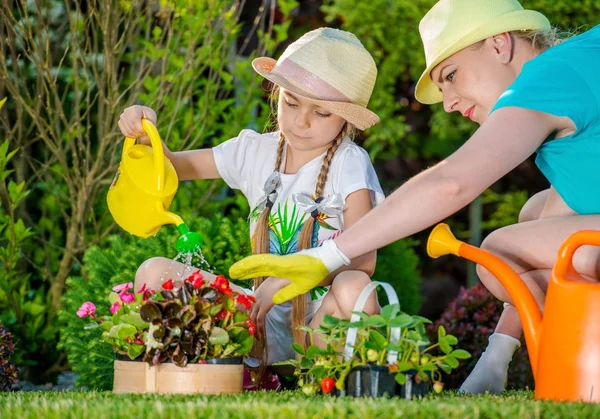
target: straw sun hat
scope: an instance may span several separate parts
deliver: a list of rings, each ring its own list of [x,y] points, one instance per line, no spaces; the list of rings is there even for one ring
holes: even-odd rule
[[[438,64],[455,53],[475,43],[500,33],[518,30],[550,30],[550,23],[544,15],[538,12],[530,10],[525,10],[517,0],[439,0],[420,22],[419,29],[424,47],[427,67],[421,76],[416,86],[415,96],[421,103],[432,104],[442,101],[442,95],[438,88],[431,79],[430,73]]]
[[[283,88],[332,113],[341,117],[361,130],[370,127],[379,121],[379,116],[366,108],[374,86],[377,74],[377,69],[373,58],[354,35],[345,31],[329,28],[320,28],[307,33],[288,47],[277,61],[268,57],[255,58],[252,63],[253,67],[260,75]]]

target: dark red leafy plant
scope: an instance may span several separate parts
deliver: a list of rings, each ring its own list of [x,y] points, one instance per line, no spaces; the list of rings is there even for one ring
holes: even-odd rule
[[[151,324],[146,337],[146,352],[143,359],[152,366],[169,360],[182,368],[189,363],[202,363],[211,358],[231,358],[246,355],[253,346],[255,325],[251,321],[246,311],[239,310],[243,306],[247,311],[254,301],[253,297],[239,294],[231,289],[229,282],[224,276],[218,276],[212,284],[205,280],[200,273],[196,272],[186,279],[180,289],[175,289],[172,282],[163,284],[163,290],[152,300],[147,301],[141,306],[140,314],[143,320]]]

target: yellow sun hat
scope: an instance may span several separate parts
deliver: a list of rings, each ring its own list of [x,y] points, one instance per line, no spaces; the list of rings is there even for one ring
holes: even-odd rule
[[[551,25],[547,18],[541,13],[531,10],[525,10],[517,0],[439,0],[427,13],[422,19],[419,25],[419,29],[424,48],[427,66],[416,85],[415,96],[418,101],[425,104],[433,104],[443,101],[442,95],[438,88],[433,82],[430,75],[432,70],[441,62],[455,53],[486,38],[505,32],[520,30],[551,30]]]

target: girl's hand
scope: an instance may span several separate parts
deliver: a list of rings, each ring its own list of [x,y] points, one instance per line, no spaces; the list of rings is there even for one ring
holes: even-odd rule
[[[266,316],[273,306],[273,295],[281,289],[288,285],[290,281],[284,278],[268,277],[257,289],[254,295],[256,301],[253,305],[249,314],[252,320],[257,325],[257,334],[261,339],[264,337],[266,332],[265,327],[265,322]]]
[[[145,106],[134,105],[125,109],[119,118],[118,125],[123,135],[126,137],[139,139],[140,143],[149,144],[150,142],[149,138],[146,134],[142,126],[142,118],[147,119],[155,125],[157,121],[157,116],[154,110]]]

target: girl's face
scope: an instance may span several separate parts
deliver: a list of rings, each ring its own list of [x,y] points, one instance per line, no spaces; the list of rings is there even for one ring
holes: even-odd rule
[[[433,81],[440,89],[443,95],[443,105],[446,112],[457,111],[479,124],[484,123],[489,113],[502,93],[507,89],[517,76],[516,68],[511,63],[512,40],[509,34],[502,34],[487,39],[481,43],[470,46],[456,53],[440,63],[433,69],[430,75]]]
[[[278,108],[278,123],[281,131],[287,140],[291,148],[298,151],[313,151],[319,154],[327,150],[330,144],[340,132],[346,121],[342,118],[307,101],[301,97],[281,88],[279,93]]]

